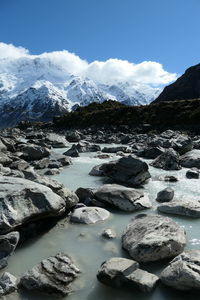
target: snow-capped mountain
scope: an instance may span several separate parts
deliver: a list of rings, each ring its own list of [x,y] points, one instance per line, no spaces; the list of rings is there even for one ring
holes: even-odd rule
[[[59,64],[45,57],[31,56],[10,60],[0,59],[0,127],[10,126],[14,126],[19,122],[23,120],[38,121],[47,121],[52,120],[53,116],[60,115],[71,109],[77,104],[83,106],[95,101],[100,103],[110,99],[118,101],[128,105],[132,105],[147,104],[155,99],[161,91],[161,89],[152,87],[147,85],[136,82],[117,82],[114,84],[96,82],[84,76],[78,76],[69,72]]]
[[[0,127],[4,127],[15,126],[21,121],[29,120],[30,121],[48,121],[52,120],[54,116],[58,116],[63,114],[68,111],[68,101],[62,95],[58,89],[53,86],[50,82],[37,81],[34,85],[29,88],[15,97],[0,102]]]

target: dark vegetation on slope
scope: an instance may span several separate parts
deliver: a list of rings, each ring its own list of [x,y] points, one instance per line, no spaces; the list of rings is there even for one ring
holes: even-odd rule
[[[165,87],[164,89],[158,97],[154,102],[168,101],[193,99],[200,98],[200,64],[191,67],[186,70],[184,74],[180,77],[173,83]]]
[[[67,113],[60,117],[54,118],[54,125],[58,128],[84,128],[92,126],[95,127],[128,125],[131,127],[139,127],[145,124],[150,124],[150,127],[159,130],[167,128],[182,129],[189,129],[194,130],[200,128],[200,99],[193,99],[195,100],[169,101],[170,102],[165,101],[143,106],[127,106],[115,101],[108,101],[101,104],[93,103],[85,107],[81,107],[76,111]]]

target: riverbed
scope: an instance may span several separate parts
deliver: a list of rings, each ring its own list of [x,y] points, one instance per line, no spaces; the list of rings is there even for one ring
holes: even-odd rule
[[[164,286],[159,283],[153,292],[149,294],[145,294],[135,289],[116,289],[105,286],[97,281],[96,276],[98,270],[102,262],[114,256],[129,257],[127,253],[121,248],[121,236],[124,229],[131,219],[140,212],[131,213],[127,213],[112,209],[110,218],[104,221],[92,225],[76,224],[69,223],[68,218],[62,219],[54,228],[34,239],[28,241],[17,249],[14,254],[9,260],[8,266],[2,272],[8,271],[18,277],[43,259],[60,252],[70,255],[82,273],[73,285],[75,290],[73,293],[63,298],[70,300],[130,300],[134,299],[141,300],[159,300],[170,299],[183,300],[188,299],[188,293],[183,292],[179,292]],[[150,167],[151,178],[142,190],[148,193],[154,208],[140,211],[149,214],[158,213],[156,209],[158,203],[155,201],[157,193],[164,188],[171,187],[175,190],[175,198],[200,199],[200,187],[198,179],[189,179],[185,178],[186,168],[179,171],[164,171]],[[96,188],[100,186],[104,183],[104,178],[87,175],[92,167],[98,164],[109,161],[109,159],[105,159],[93,158],[97,153],[83,153],[80,157],[72,159],[74,164],[64,168],[59,175],[53,176],[53,178],[61,182],[67,187],[75,191],[79,187],[85,187]],[[200,249],[200,220],[196,219],[167,215],[185,228],[187,235],[187,244],[185,249]],[[35,294],[28,292],[23,292],[18,294],[12,294],[4,299],[13,300],[54,300],[58,298],[49,295]],[[143,265],[140,267],[156,274],[160,273],[169,261],[160,261],[160,262]],[[102,237],[100,233],[109,228],[113,229],[117,234],[117,238],[112,240],[108,240]],[[179,181],[175,183],[165,182],[159,177],[166,175],[174,175],[178,177]],[[57,151],[63,153],[66,149],[58,149]],[[120,157],[112,157],[115,159]]]

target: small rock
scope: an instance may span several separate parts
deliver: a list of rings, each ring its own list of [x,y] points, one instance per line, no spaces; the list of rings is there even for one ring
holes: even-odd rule
[[[76,145],[72,145],[72,147],[70,149],[63,153],[63,155],[66,155],[72,157],[79,157],[80,156],[78,151],[76,147]]]
[[[169,182],[177,182],[178,180],[179,179],[175,176],[171,175],[167,175],[164,177],[164,181]]]
[[[113,239],[116,238],[116,233],[111,229],[105,229],[102,234],[102,236],[109,239]]]
[[[173,189],[168,187],[169,188],[166,188],[158,193],[157,196],[156,200],[159,202],[168,202],[172,200],[174,196],[174,191]]]
[[[56,175],[60,173],[60,170],[56,169],[51,169],[47,170],[44,174],[45,175]]]
[[[96,207],[82,207],[75,209],[72,213],[70,217],[71,222],[81,223],[88,224],[93,224],[97,222],[102,221],[106,219],[110,216],[110,213],[106,210],[102,208]]]
[[[194,168],[195,169],[188,170],[186,173],[186,177],[189,179],[199,179],[199,173],[198,169]]]

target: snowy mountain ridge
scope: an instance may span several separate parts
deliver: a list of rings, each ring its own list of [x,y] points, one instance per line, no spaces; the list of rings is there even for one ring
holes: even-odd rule
[[[161,91],[161,89],[137,82],[132,82],[100,83],[84,76],[69,73],[65,68],[49,59],[40,57],[25,57],[21,58],[8,60],[0,59],[0,115],[1,119],[0,124],[1,127],[10,126],[14,126],[19,122],[23,120],[40,121],[49,121],[56,115],[60,115],[72,109],[74,105],[78,105],[85,106],[94,101],[100,103],[110,99],[118,101],[128,105],[144,105],[149,103],[155,99]]]

